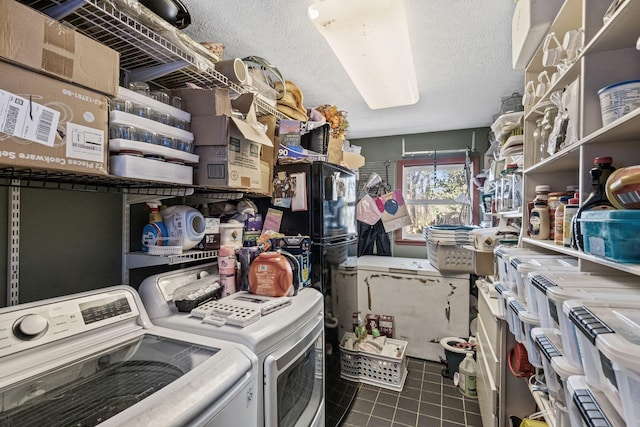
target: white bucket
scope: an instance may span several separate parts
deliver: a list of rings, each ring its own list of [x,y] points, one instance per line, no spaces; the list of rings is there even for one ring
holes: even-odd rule
[[[640,80],[634,80],[617,83],[607,86],[598,91],[599,96],[603,126],[606,126],[626,114],[627,114],[640,106]]]

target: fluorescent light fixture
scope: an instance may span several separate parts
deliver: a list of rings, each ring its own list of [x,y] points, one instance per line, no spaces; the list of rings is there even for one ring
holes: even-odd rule
[[[403,0],[323,0],[308,7],[308,16],[320,33],[324,36],[371,110],[415,104],[419,99],[419,95]]]

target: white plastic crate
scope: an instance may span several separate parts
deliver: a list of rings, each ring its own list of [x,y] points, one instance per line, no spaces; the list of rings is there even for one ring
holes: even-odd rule
[[[341,377],[346,379],[369,384],[396,391],[402,391],[407,374],[407,367],[406,348],[408,344],[405,340],[387,339],[387,343],[396,345],[402,349],[401,356],[397,358],[378,354],[374,354],[345,348],[344,343],[349,337],[355,341],[355,334],[348,332],[344,334],[340,345],[341,359]]]
[[[441,272],[462,273],[474,273],[475,269],[474,260],[474,251],[470,249],[465,248],[460,245],[454,245],[439,243],[427,240],[427,248],[428,258],[431,264]]]

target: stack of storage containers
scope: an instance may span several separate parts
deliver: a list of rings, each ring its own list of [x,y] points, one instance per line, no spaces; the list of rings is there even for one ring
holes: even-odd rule
[[[584,371],[584,377],[569,377],[568,389],[576,407],[570,407],[570,414],[575,425],[579,425],[576,415],[580,413],[579,405],[583,396],[593,397],[596,403],[610,422],[615,425],[611,420],[619,416],[628,427],[640,426],[640,370],[640,312],[640,296],[637,292],[619,298],[614,296],[598,298],[591,300],[568,300],[563,303],[563,312],[570,318],[573,331],[577,336],[580,358]]]

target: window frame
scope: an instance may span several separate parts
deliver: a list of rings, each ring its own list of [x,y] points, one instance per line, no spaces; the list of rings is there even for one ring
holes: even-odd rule
[[[448,165],[455,164],[464,165],[467,157],[463,156],[452,156],[435,159],[431,158],[404,160],[397,160],[396,177],[397,188],[401,191],[403,190],[403,176],[405,167],[420,166],[433,166],[435,162],[438,165]],[[479,190],[470,180],[469,184],[471,188],[470,194],[472,210],[472,224],[479,224]],[[425,246],[425,240],[411,240],[403,239],[402,228],[395,231],[394,241],[396,245],[421,246]],[[470,157],[472,170],[470,178],[476,176],[480,171],[480,161],[479,156],[472,153]],[[402,195],[405,198],[404,192]]]

